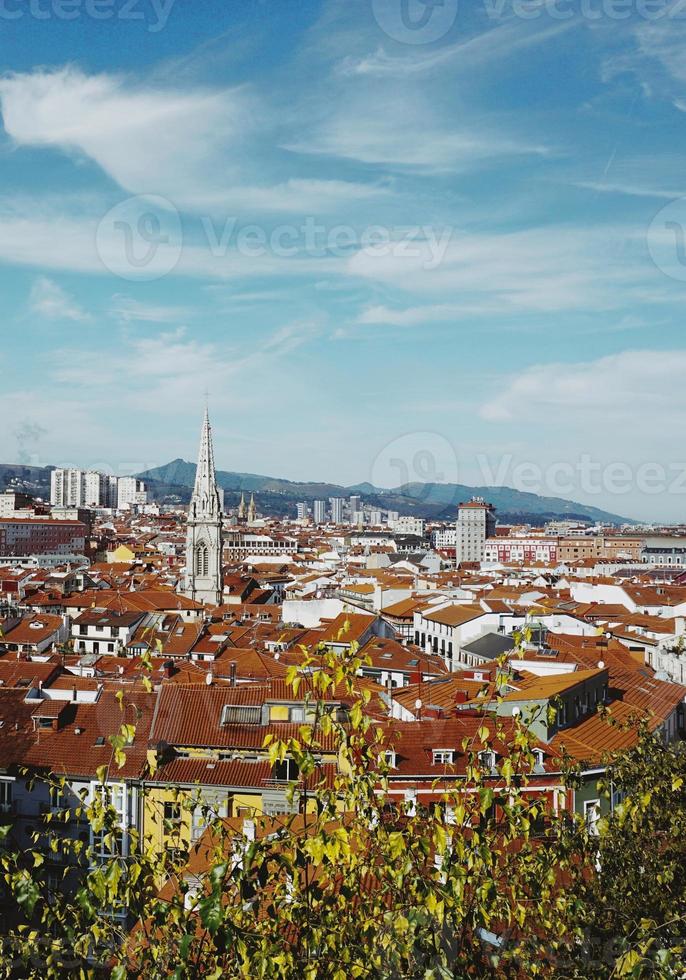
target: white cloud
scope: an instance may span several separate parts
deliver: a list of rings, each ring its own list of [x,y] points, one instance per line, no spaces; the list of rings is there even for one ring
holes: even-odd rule
[[[482,315],[488,312],[496,313],[502,308],[497,301],[490,305],[485,301],[479,304],[467,303],[430,304],[400,309],[381,305],[370,306],[359,315],[356,322],[361,325],[383,325],[405,327],[419,326],[436,322],[456,320],[468,315]]]
[[[358,75],[407,77],[413,75],[421,75],[448,70],[462,76],[494,64],[499,67],[524,49],[547,43],[554,37],[579,27],[579,23],[569,20],[539,29],[531,22],[516,18],[466,39],[450,45],[405,46],[401,53],[390,55],[383,46],[378,46],[372,54],[344,58],[338,69],[343,74]]]
[[[90,320],[91,316],[61,287],[54,281],[45,276],[41,276],[35,280],[31,289],[29,300],[29,308],[31,313],[52,320],[70,320],[78,322],[85,322]]]
[[[537,364],[531,366],[505,384],[502,391],[481,406],[479,412],[483,419],[494,422],[528,423],[543,427],[551,423],[563,437],[570,427],[586,429],[589,442],[598,438],[610,449],[618,437],[626,447],[643,441],[643,445],[663,446],[676,436],[680,439],[686,422],[686,408],[679,396],[686,370],[686,350],[637,350],[622,352],[586,362]]]
[[[158,305],[144,303],[122,294],[114,294],[109,312],[116,319],[123,323],[140,322],[163,323],[173,323],[190,318],[193,314],[192,310],[182,307]]]
[[[361,250],[348,260],[348,273],[418,295],[450,296],[449,306],[456,312],[514,313],[591,309],[612,309],[626,304],[628,291],[656,273],[641,262],[639,234],[627,228],[598,226],[593,228],[551,227],[502,234],[453,231],[448,241],[444,229],[427,229],[409,241],[382,248],[372,247]],[[420,314],[411,313],[408,320],[417,319]]]
[[[260,176],[259,128],[275,125],[266,106],[245,88],[219,89],[157,87],[137,85],[121,75],[87,75],[72,66],[56,70],[10,75],[0,80],[0,106],[6,132],[18,146],[52,147],[89,157],[122,188],[131,193],[165,196],[179,208],[253,210],[283,212],[309,212],[333,209],[342,203],[387,195],[390,189],[377,183],[294,177],[275,184],[254,185],[245,183],[245,175]]]
[[[398,92],[390,92],[387,98],[380,92],[371,104],[367,93],[360,99],[343,100],[338,112],[328,113],[327,120],[305,137],[285,144],[285,148],[298,153],[334,156],[369,164],[381,164],[431,172],[451,171],[456,167],[471,167],[479,161],[501,157],[547,153],[546,147],[490,132],[487,126],[477,121],[463,126],[449,125],[435,117],[435,112],[415,98],[399,98]],[[421,133],[421,138],[414,138],[413,133]]]
[[[154,192],[180,201],[217,177],[217,165],[224,180],[237,160],[229,148],[232,142],[238,148],[252,126],[249,95],[242,90],[168,90],[137,87],[121,77],[104,74],[89,76],[70,66],[58,70],[9,75],[0,80],[0,106],[7,134],[20,146],[53,147],[86,155],[98,164],[117,184],[133,194]]]

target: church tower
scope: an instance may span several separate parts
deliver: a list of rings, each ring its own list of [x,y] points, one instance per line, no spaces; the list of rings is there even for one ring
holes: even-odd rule
[[[206,408],[202,430],[194,490],[188,511],[186,550],[186,574],[183,592],[190,598],[211,605],[219,605],[222,600],[222,514],[219,494],[217,488],[211,430],[208,412]]]
[[[253,524],[256,519],[256,509],[254,497],[254,494],[252,494],[250,500],[248,508],[247,520],[248,524]]]

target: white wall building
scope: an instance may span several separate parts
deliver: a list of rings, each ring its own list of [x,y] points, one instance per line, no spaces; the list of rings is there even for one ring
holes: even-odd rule
[[[147,504],[148,500],[145,485],[134,476],[119,478],[117,492],[117,510],[127,510],[132,506],[143,506]]]
[[[392,528],[395,533],[404,534],[408,534],[423,537],[425,532],[425,522],[423,519],[410,516],[401,516],[394,520],[392,524]]]
[[[474,498],[470,501],[459,505],[456,529],[456,563],[467,562],[481,562],[484,557],[484,551],[486,539],[495,535],[496,520],[494,507],[486,502],[481,498]]]

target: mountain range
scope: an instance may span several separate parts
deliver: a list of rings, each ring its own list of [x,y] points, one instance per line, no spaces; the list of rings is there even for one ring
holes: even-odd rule
[[[224,489],[226,506],[235,506],[243,493],[257,493],[258,511],[277,516],[294,515],[296,502],[360,494],[366,504],[379,508],[431,519],[446,519],[454,517],[457,504],[474,496],[482,496],[495,505],[500,523],[527,523],[540,526],[550,520],[571,519],[619,525],[637,523],[630,519],[584,504],[557,497],[547,497],[506,487],[483,486],[477,487],[458,484],[410,483],[391,489],[378,488],[367,482],[348,487],[326,482],[298,482],[255,474],[219,470],[217,474],[218,485]],[[169,503],[188,503],[194,482],[196,465],[181,459],[176,459],[165,465],[137,474],[146,483],[153,499]],[[0,464],[0,489],[15,488],[48,499],[50,491],[50,476],[53,466],[38,467],[19,463],[15,464]]]
[[[488,486],[476,487],[459,484],[409,483],[389,490],[364,483],[346,487],[328,482],[297,482],[249,473],[217,471],[217,484],[225,490],[225,501],[230,507],[238,502],[241,493],[257,493],[258,510],[268,514],[293,515],[297,502],[359,494],[367,505],[431,519],[445,519],[453,517],[458,504],[475,496],[483,497],[494,505],[501,523],[527,523],[540,525],[550,520],[562,519],[581,520],[619,525],[635,523],[630,519],[584,504],[557,497],[547,497],[510,488]],[[195,477],[195,464],[177,458],[166,465],[137,474],[145,482],[154,498],[161,501],[168,500],[188,501]]]

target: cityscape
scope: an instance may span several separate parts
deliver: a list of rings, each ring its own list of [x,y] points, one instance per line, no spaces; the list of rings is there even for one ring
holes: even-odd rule
[[[686,483],[684,374],[686,15],[679,0],[231,0],[0,0],[0,290],[4,320],[0,394],[0,980],[464,980],[682,980],[686,975]]]

